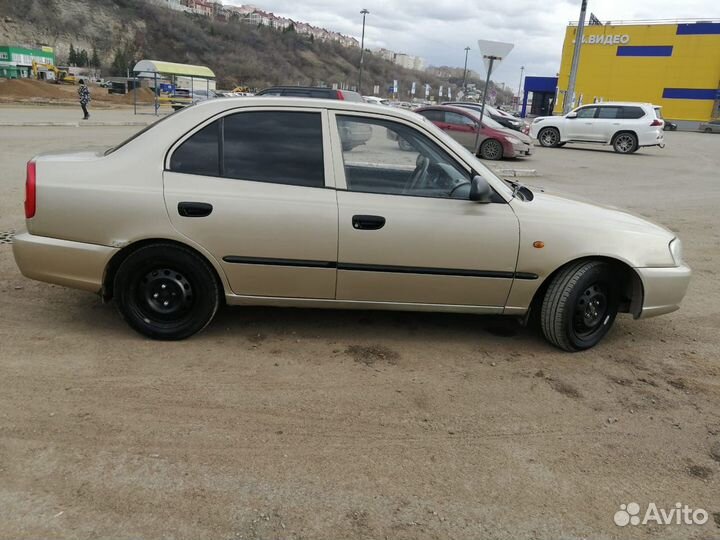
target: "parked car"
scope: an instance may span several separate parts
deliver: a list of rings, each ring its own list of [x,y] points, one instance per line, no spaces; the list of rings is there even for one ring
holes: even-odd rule
[[[179,90],[170,98],[170,106],[176,111],[195,103],[217,98],[222,96],[214,91],[205,89],[194,89],[192,92]]]
[[[680,241],[671,231],[628,213],[535,190],[502,179],[428,119],[411,112],[346,101],[245,97],[204,101],[158,121],[117,146],[106,150],[41,154],[27,164],[25,203],[26,229],[14,236],[13,253],[21,272],[30,278],[98,293],[106,300],[113,299],[128,325],[147,337],[169,340],[184,339],[207,327],[222,304],[458,312],[526,317],[537,311],[545,338],[568,352],[593,347],[609,332],[618,311],[641,319],[677,310],[692,273],[683,261]],[[356,125],[371,127],[368,149],[343,150],[338,132]],[[412,145],[414,152],[403,151],[385,135],[389,130]]]
[[[340,90],[323,87],[282,86],[276,86],[262,90],[256,94],[257,96],[294,97],[298,97],[342,100],[356,102],[364,102],[363,98],[359,93],[348,90]]]
[[[663,120],[657,117],[655,107],[649,103],[603,102],[605,103],[582,106],[563,116],[536,117],[530,127],[530,135],[538,140],[543,147],[558,147],[570,142],[598,143],[612,146],[617,153],[633,153],[641,147],[658,146],[664,149]]]
[[[390,105],[390,101],[388,99],[382,98],[375,96],[363,96],[364,101],[371,104],[387,106]]]
[[[459,107],[447,106],[433,106],[419,109],[415,112],[427,118],[467,149],[484,159],[495,160],[532,155],[532,139],[526,135],[506,128],[499,124],[489,117],[484,117],[480,125],[480,114],[476,111]]]
[[[522,131],[525,122],[503,111],[494,108],[486,104],[485,107],[485,114],[482,116],[488,116],[504,127],[517,131]],[[473,102],[444,102],[443,105],[446,105],[465,108],[477,111],[482,113],[483,107],[481,104]]]
[[[699,126],[699,130],[708,133],[720,133],[720,119],[715,119],[717,120],[712,120],[708,122],[702,123]]]

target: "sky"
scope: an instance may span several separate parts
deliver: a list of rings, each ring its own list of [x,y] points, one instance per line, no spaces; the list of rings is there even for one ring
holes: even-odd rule
[[[525,75],[555,76],[559,70],[565,28],[569,21],[578,19],[581,0],[511,0],[486,2],[481,0],[365,0],[354,2],[331,0],[254,0],[250,2],[239,0],[224,0],[225,4],[241,5],[248,2],[263,10],[355,37],[360,41],[362,25],[361,9],[368,8],[365,39],[366,47],[372,49],[380,47],[423,57],[428,65],[445,65],[463,67],[466,47],[471,46],[467,66],[485,77],[482,57],[477,43],[478,39],[514,42],[515,47],[504,61],[493,71],[492,79],[510,86],[516,92],[519,84],[521,66],[525,66]],[[693,18],[698,19],[720,19],[720,0],[588,0],[588,13],[592,12],[602,21]]]

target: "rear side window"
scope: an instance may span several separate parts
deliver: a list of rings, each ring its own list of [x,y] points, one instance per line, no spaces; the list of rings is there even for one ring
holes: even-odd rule
[[[193,135],[180,145],[172,155],[170,166],[171,170],[182,173],[212,176],[218,176],[220,172],[219,167],[219,145],[220,121],[215,121]]]
[[[599,110],[597,118],[614,119],[623,118],[623,112],[621,107],[603,106],[598,108]]]
[[[428,111],[423,111],[419,113],[421,115],[433,122],[445,122],[445,114],[443,111],[433,110],[426,110]]]
[[[623,119],[637,119],[641,118],[645,115],[645,111],[640,107],[630,106],[626,106],[628,107],[623,107]]]
[[[320,113],[310,112],[282,112],[269,111],[240,113],[224,118],[223,168],[221,175],[229,178],[312,187],[324,187],[324,168],[322,140],[322,127]]]

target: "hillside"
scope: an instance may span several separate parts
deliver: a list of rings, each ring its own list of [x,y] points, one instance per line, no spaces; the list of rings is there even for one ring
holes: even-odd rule
[[[360,51],[356,48],[347,48],[333,42],[320,42],[294,32],[285,32],[233,22],[215,21],[204,17],[172,11],[138,0],[0,0],[0,43],[16,43],[34,46],[42,43],[54,46],[60,63],[67,61],[70,45],[90,51],[96,48],[105,75],[120,74],[137,60],[143,58],[207,65],[218,75],[218,87],[229,88],[239,84],[260,88],[276,84],[356,84]],[[430,73],[408,70],[366,52],[365,61],[364,92],[369,93],[376,83],[384,94],[395,78],[400,82],[401,99],[407,99],[412,81],[418,82],[417,97],[421,97],[422,85],[428,82],[435,91],[441,85],[448,86],[448,79]],[[451,78],[456,91],[458,82],[456,78]]]

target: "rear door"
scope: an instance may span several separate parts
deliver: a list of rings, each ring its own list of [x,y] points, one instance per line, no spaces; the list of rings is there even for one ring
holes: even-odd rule
[[[624,108],[620,106],[602,105],[598,107],[596,119],[594,120],[598,137],[598,140],[609,143],[612,139],[613,135],[622,127]]]
[[[179,232],[211,253],[221,265],[235,295],[330,299],[335,297],[337,250],[337,204],[334,188],[334,182],[329,147],[327,113],[319,109],[267,107],[243,110],[206,122],[181,139],[169,153],[164,174],[164,190],[167,209],[172,223]]]

